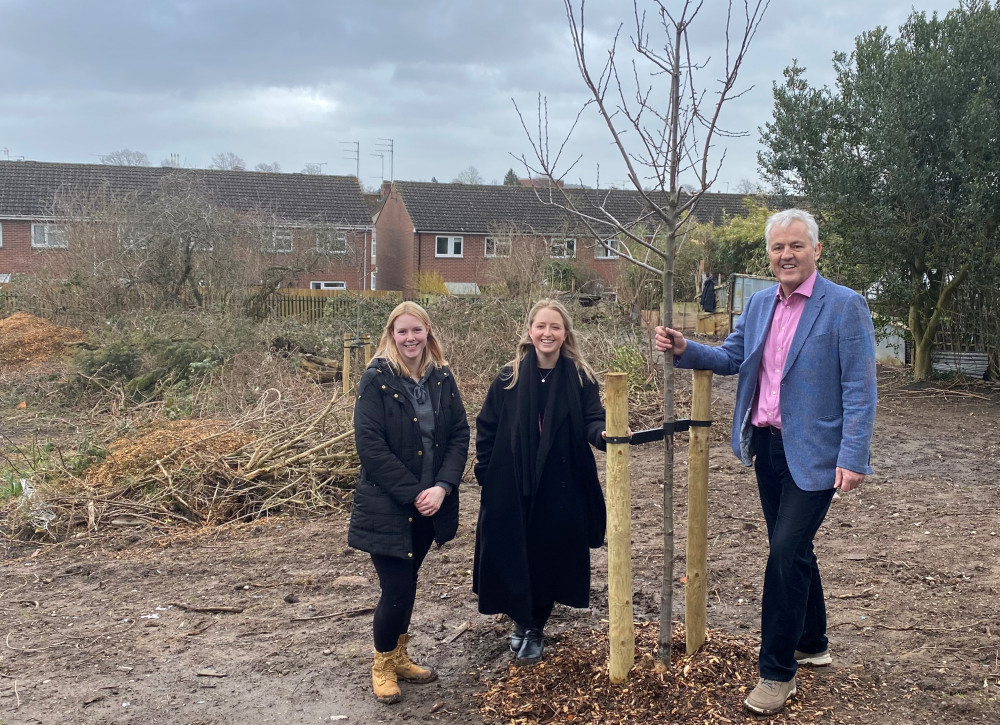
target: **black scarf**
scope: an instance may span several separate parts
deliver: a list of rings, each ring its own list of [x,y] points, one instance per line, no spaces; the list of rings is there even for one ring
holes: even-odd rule
[[[547,457],[553,445],[553,435],[564,418],[569,416],[574,447],[587,445],[583,429],[579,379],[575,364],[564,356],[560,356],[555,366],[542,384],[535,350],[531,347],[520,364],[515,394],[514,428],[511,441],[513,454],[516,462],[515,473],[519,490],[524,497],[533,497],[537,490]],[[542,395],[542,385],[548,388],[546,396]],[[540,409],[540,401],[545,401],[544,410]]]

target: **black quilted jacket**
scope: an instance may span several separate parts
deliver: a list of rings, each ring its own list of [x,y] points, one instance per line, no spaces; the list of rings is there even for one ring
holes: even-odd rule
[[[436,542],[440,545],[454,538],[458,523],[458,491],[468,456],[470,432],[465,409],[452,373],[448,367],[435,368],[426,385],[433,403],[435,422],[433,451],[424,451],[418,420],[402,381],[383,358],[374,358],[360,381],[354,415],[355,439],[361,463],[350,523],[348,542],[353,548],[373,553],[401,558],[412,556],[412,519],[420,515],[412,503],[423,488],[420,483],[423,455],[433,455],[434,482],[450,483],[454,488],[433,518]]]

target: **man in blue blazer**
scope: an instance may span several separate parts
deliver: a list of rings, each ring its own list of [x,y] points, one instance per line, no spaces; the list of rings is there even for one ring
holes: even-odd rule
[[[760,681],[744,703],[755,714],[776,714],[796,692],[796,666],[830,664],[823,590],[812,542],[837,490],[846,492],[858,487],[870,471],[870,449],[876,409],[876,370],[873,322],[864,297],[819,275],[816,265],[822,250],[815,219],[804,210],[790,209],[769,217],[765,229],[770,266],[779,284],[752,295],[734,329],[721,346],[713,347],[686,340],[680,332],[664,327],[656,327],[656,346],[659,351],[673,350],[676,367],[739,375],[732,431],[732,450],[746,466],[754,465],[770,545],[762,595]]]

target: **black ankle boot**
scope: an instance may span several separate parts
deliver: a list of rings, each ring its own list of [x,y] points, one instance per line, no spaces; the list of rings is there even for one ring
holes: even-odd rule
[[[511,652],[517,654],[521,648],[525,635],[525,631],[523,627],[515,622],[513,629],[510,635],[510,648]]]
[[[542,629],[529,629],[525,631],[523,642],[517,653],[516,662],[520,664],[533,664],[541,661],[544,651],[544,637]]]

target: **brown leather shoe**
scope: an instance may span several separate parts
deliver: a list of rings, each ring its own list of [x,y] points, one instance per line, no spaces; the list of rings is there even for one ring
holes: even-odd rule
[[[401,701],[401,692],[398,685],[395,669],[396,662],[395,657],[397,650],[385,653],[376,651],[374,653],[374,663],[372,669],[372,689],[379,702],[386,704],[393,704]]]
[[[762,715],[772,715],[782,711],[785,707],[786,701],[796,694],[796,683],[795,678],[787,682],[781,682],[762,678],[744,702],[746,708],[754,713]]]
[[[437,679],[437,674],[431,667],[425,667],[415,664],[409,657],[407,651],[407,644],[411,637],[407,633],[399,636],[397,647],[395,651],[395,676],[402,681],[421,684],[431,682]]]

